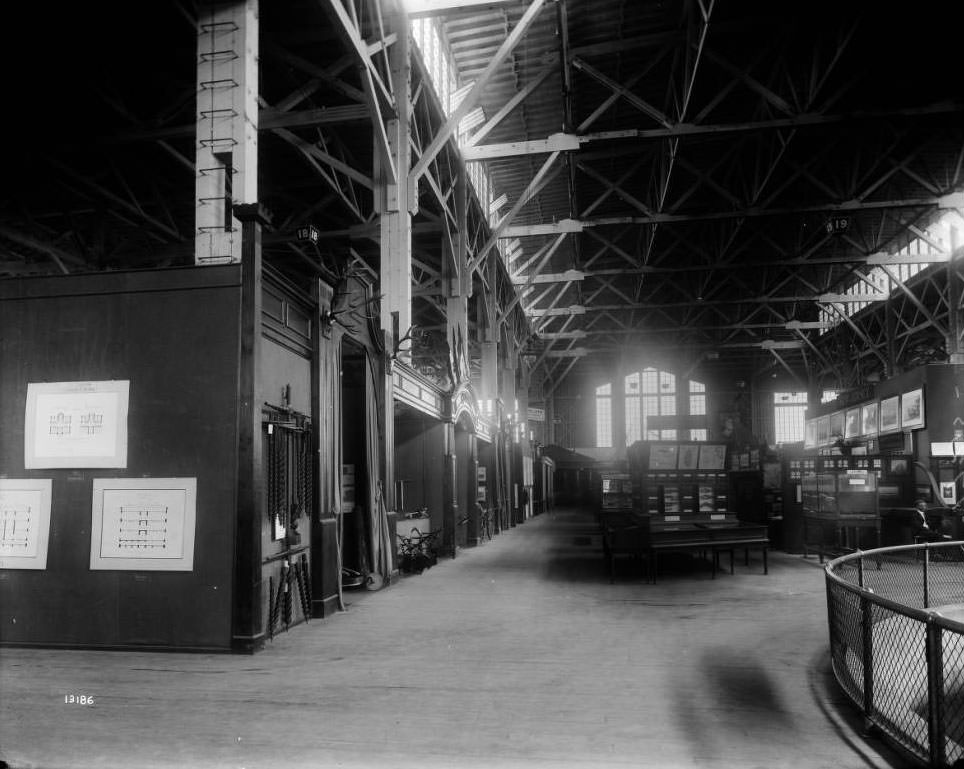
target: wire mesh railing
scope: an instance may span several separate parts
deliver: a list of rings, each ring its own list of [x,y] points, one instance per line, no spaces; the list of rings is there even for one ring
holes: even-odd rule
[[[861,709],[867,726],[876,728],[902,750],[924,765],[939,767],[964,765],[964,542],[941,542],[857,552],[831,561],[825,566],[832,668],[843,691]]]

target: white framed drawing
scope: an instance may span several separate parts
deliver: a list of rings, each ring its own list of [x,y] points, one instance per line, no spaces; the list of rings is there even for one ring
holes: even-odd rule
[[[45,570],[47,562],[52,488],[51,479],[0,479],[0,569],[24,569]]]
[[[24,464],[26,469],[72,468],[127,468],[127,423],[129,396],[129,380],[44,383],[28,383],[25,413]]]
[[[902,394],[901,399],[901,428],[905,430],[924,427],[924,413],[923,392],[922,388]]]
[[[196,521],[196,478],[95,478],[93,482],[90,563],[90,570],[192,571]]]

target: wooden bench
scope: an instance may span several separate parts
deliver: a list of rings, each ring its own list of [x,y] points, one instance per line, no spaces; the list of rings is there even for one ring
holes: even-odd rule
[[[647,582],[655,582],[658,571],[658,561],[660,552],[707,552],[711,554],[712,575],[715,580],[720,552],[730,552],[730,573],[734,573],[734,550],[744,549],[745,563],[749,565],[749,551],[756,548],[762,550],[764,574],[768,574],[768,530],[765,524],[728,523],[723,525],[699,523],[681,523],[672,527],[652,526],[648,515],[627,511],[609,511],[599,516],[603,534],[603,551],[608,564],[611,583],[615,578],[615,559],[621,555],[647,560]]]

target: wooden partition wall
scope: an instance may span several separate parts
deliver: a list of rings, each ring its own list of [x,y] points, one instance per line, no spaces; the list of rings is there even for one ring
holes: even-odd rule
[[[45,568],[16,568],[16,558],[6,559],[0,572],[0,642],[47,645],[197,649],[229,649],[231,644],[238,429],[239,321],[241,302],[241,271],[238,265],[173,270],[0,280],[0,436],[0,478],[8,482],[20,480],[50,481],[51,494]],[[94,485],[119,479],[171,479],[196,479],[193,565],[191,570],[91,569]],[[129,382],[126,466],[91,468],[79,457],[73,466],[28,469],[24,466],[28,384],[102,382]]]

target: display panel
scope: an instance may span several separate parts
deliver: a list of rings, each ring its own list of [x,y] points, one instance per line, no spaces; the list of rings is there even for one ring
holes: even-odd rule
[[[697,469],[698,465],[699,448],[699,444],[680,444],[678,452],[678,469],[683,470],[688,470]]]
[[[129,380],[77,382],[28,383],[25,414],[24,463],[25,469],[68,468],[127,468],[127,424],[129,393]]]
[[[899,396],[894,396],[889,398],[884,399],[880,402],[879,425],[879,429],[880,433],[891,432],[898,430],[900,426],[899,413]]]
[[[717,444],[704,444],[700,446],[699,457],[699,469],[704,470],[721,470],[725,468],[726,446]]]
[[[873,436],[877,435],[878,429],[878,415],[879,407],[877,402],[867,404],[863,405],[861,410],[862,418],[861,429],[862,435],[869,436]]]
[[[901,396],[901,424],[904,429],[920,428],[924,426],[924,413],[923,392],[921,388],[913,391],[906,393]]]
[[[861,412],[859,407],[846,410],[845,418],[845,432],[844,437],[847,439],[855,438],[861,434]]]
[[[650,462],[649,466],[651,470],[673,470],[677,469],[677,460],[678,448],[676,444],[653,444],[650,448]]]
[[[90,568],[96,570],[192,571],[196,515],[196,478],[129,478],[93,480]]]
[[[0,479],[0,569],[29,569],[46,570],[49,534],[52,483],[50,479]]]

